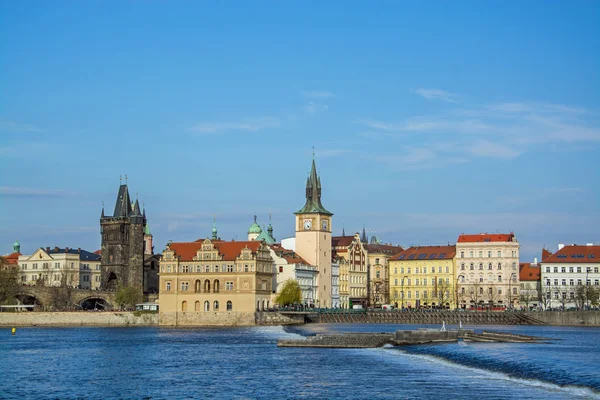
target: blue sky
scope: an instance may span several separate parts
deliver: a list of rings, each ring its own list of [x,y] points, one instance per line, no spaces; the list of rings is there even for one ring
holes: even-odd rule
[[[459,233],[514,231],[522,247],[522,260],[529,261],[545,246],[555,250],[557,243],[600,242],[600,183],[598,153],[600,138],[600,3],[589,1],[561,2],[411,2],[125,2],[18,2],[0,3],[0,253],[9,252],[16,238],[27,253],[40,246],[100,248],[99,219],[102,202],[113,209],[121,175],[127,174],[131,193],[145,203],[157,251],[169,240],[186,241],[208,236],[215,214],[222,239],[243,239],[255,213],[263,225],[272,213],[276,238],[293,236],[293,212],[302,207],[313,145],[323,184],[323,204],[334,213],[333,232],[367,230],[385,241],[405,245],[454,243]]]

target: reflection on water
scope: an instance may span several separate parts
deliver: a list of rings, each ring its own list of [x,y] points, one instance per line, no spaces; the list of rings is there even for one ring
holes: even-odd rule
[[[492,329],[561,339],[547,344],[458,343],[397,348],[355,349],[276,348],[276,341],[281,338],[296,338],[317,333],[358,331],[389,332],[399,329],[399,325],[334,325],[322,324],[289,328],[275,327],[179,329],[161,328],[21,328],[13,338],[8,328],[0,329],[0,398],[340,398],[472,398],[483,395],[487,399],[526,398],[535,399],[600,398],[600,375],[597,367],[600,362],[600,328],[533,327],[485,327]],[[402,330],[424,326],[402,326]]]

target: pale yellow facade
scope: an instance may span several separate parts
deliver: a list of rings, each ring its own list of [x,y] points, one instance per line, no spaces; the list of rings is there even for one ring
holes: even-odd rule
[[[370,244],[365,246],[367,253],[367,260],[369,275],[369,306],[377,308],[384,304],[389,304],[390,300],[389,293],[390,282],[389,269],[389,259],[404,250],[399,246],[379,244]]]
[[[201,242],[171,243],[167,245],[160,263],[160,279],[159,302],[162,325],[202,325],[215,320],[215,313],[219,314],[228,313],[233,315],[246,314],[246,320],[252,320],[248,316],[258,310],[268,309],[271,305],[271,295],[274,276],[274,266],[269,249],[263,242],[232,242],[212,241],[208,239]],[[223,321],[232,321],[236,318],[222,318]]]
[[[94,290],[99,289],[101,272],[100,269],[100,258],[91,253],[84,251],[83,260],[81,249],[38,248],[32,255],[21,255],[18,259],[20,279],[21,284],[30,286],[37,285],[56,287],[64,286],[68,287]]]
[[[390,301],[401,308],[418,308],[425,307],[448,308],[452,309],[456,307],[455,258],[455,246],[424,246],[422,247],[412,247],[389,260],[390,278]]]
[[[353,305],[361,305],[365,308],[368,304],[367,289],[367,253],[358,233],[353,236],[334,237],[333,242],[333,250],[339,261],[339,282],[340,302],[341,308],[349,308]]]

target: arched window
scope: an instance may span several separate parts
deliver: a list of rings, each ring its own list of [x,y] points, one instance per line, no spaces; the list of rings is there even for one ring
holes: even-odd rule
[[[213,293],[219,293],[220,287],[220,283],[218,279],[213,281]]]
[[[219,311],[219,303],[218,301],[214,301],[213,306],[213,310],[215,311]]]
[[[201,291],[201,282],[200,280],[196,280],[195,282],[195,286],[193,287],[195,287],[194,291],[197,293],[200,293]]]
[[[201,311],[200,301],[196,301],[195,304],[195,311],[197,312]]]
[[[461,270],[465,270],[465,264],[463,263],[461,263]]]
[[[492,263],[489,263],[488,266],[488,270],[492,270]]]
[[[474,270],[474,265],[472,262],[470,265],[470,270]]]
[[[257,303],[256,310],[259,311],[260,311],[260,301],[257,301]]]
[[[483,263],[480,263],[479,266],[479,270],[483,270]]]
[[[232,311],[232,303],[231,301],[227,301],[227,311]]]
[[[498,263],[498,270],[501,270],[502,268],[502,264],[500,263]]]
[[[480,288],[479,293],[482,294],[483,294],[483,288]]]
[[[182,303],[181,310],[182,312],[186,312],[187,310],[187,301],[183,301]]]
[[[204,304],[204,311],[210,311],[210,305],[209,301],[205,301]]]
[[[206,279],[204,283],[204,292],[206,293],[210,293],[210,280]]]
[[[210,272],[210,266],[206,265],[208,266],[205,266],[205,272],[208,272],[206,273]]]

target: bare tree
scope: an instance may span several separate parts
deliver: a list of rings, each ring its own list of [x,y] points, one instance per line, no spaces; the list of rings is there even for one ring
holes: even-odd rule
[[[469,285],[468,291],[469,291],[468,295],[471,302],[474,303],[475,307],[479,307],[480,306],[480,302],[483,301],[484,296],[483,292],[483,288],[481,284],[477,281],[476,281]]]
[[[71,310],[76,307],[73,303],[73,289],[78,283],[75,274],[65,271],[61,275],[60,285],[50,287],[50,300],[48,306],[55,311],[62,311]]]
[[[2,257],[0,257],[0,304],[15,304],[15,296],[18,290],[18,278],[19,274],[18,267],[12,266],[6,262],[6,260]]]
[[[529,304],[533,301],[540,300],[536,298],[536,290],[528,288],[526,288],[520,291],[520,300],[526,305],[526,309],[529,310]]]
[[[436,297],[439,303],[440,307],[444,307],[446,303],[450,303],[453,298],[453,290],[450,284],[446,282],[443,278],[440,278],[438,282],[437,287]]]

